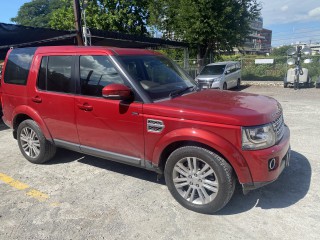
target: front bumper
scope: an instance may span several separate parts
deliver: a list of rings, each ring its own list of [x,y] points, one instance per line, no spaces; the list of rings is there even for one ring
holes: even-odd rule
[[[289,127],[285,126],[284,134],[280,142],[276,145],[272,147],[266,149],[254,151],[244,151],[243,154],[247,161],[252,178],[253,181],[249,183],[242,183],[243,188],[244,192],[256,189],[266,185],[276,180],[281,174],[285,167],[289,166],[290,158],[290,134]],[[270,171],[269,164],[269,160],[275,158],[275,167]]]
[[[198,86],[202,89],[221,89],[220,82],[221,81],[214,81],[216,82],[208,81],[202,81],[198,83]]]

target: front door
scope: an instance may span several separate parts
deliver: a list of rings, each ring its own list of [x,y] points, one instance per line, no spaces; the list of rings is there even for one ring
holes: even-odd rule
[[[134,164],[140,164],[140,160],[143,159],[144,153],[143,123],[142,110],[142,102],[133,102],[129,103],[118,100],[107,100],[102,97],[102,88],[109,84],[116,83],[125,84],[123,79],[114,67],[107,56],[80,56],[79,63],[80,89],[80,93],[75,100],[75,107],[77,127],[82,151],[89,154],[129,163]]]

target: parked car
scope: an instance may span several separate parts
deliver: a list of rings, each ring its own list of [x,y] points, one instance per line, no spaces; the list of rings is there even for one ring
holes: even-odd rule
[[[320,75],[316,81],[315,86],[316,88],[320,88]]]
[[[198,82],[198,86],[202,89],[207,89],[209,88],[226,90],[235,87],[239,88],[241,84],[241,67],[240,62],[234,61],[229,61],[227,62],[222,62],[212,63],[205,66],[195,80]]]
[[[305,87],[311,87],[312,85],[311,77],[309,75],[308,69],[306,68],[302,68],[302,70],[299,75],[299,85],[301,85]],[[286,88],[290,85],[294,86],[295,73],[295,69],[293,68],[289,68],[291,69],[288,69],[287,73],[284,79],[284,88]]]
[[[154,51],[134,49],[121,49],[102,47],[88,47],[62,46],[57,47],[22,48],[9,50],[5,62],[4,77],[1,81],[3,93],[2,97],[4,110],[3,121],[12,129],[22,154],[29,161],[37,164],[44,163],[55,156],[56,146],[95,156],[151,170],[164,176],[169,190],[174,198],[183,206],[194,211],[204,213],[212,213],[222,208],[228,203],[234,192],[236,180],[242,185],[244,192],[258,188],[276,180],[290,161],[290,130],[284,123],[281,105],[274,98],[246,93],[213,90],[199,91],[195,82],[171,60]]]

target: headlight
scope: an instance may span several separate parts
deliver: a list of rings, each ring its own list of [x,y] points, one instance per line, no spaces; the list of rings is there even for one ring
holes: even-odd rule
[[[251,127],[242,127],[242,149],[247,150],[255,150],[267,148],[272,146],[275,145],[276,139],[276,135],[273,128],[272,124],[266,124],[266,125]]]

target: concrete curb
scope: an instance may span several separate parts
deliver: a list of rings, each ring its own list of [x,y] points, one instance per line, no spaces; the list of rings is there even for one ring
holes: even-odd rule
[[[283,86],[283,81],[250,81],[242,80],[242,84],[245,85],[262,86]]]

